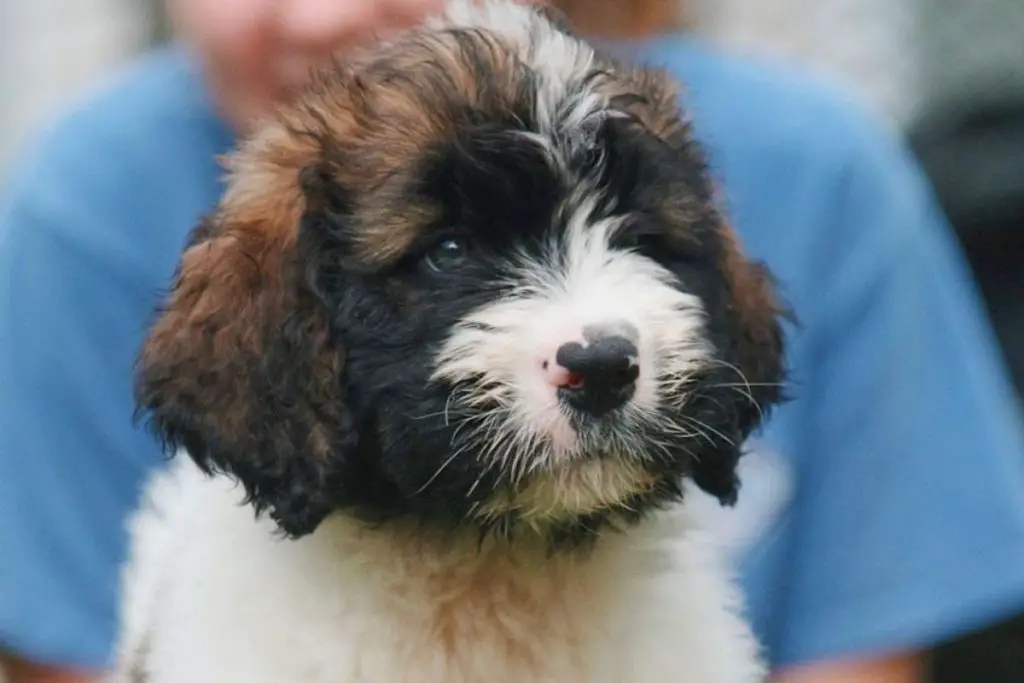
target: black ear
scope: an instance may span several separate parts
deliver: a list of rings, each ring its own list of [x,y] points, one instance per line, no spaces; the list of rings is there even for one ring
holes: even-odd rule
[[[720,349],[727,361],[710,370],[704,382],[694,417],[707,427],[702,436],[704,456],[697,454],[693,475],[696,484],[725,504],[734,504],[740,487],[736,471],[745,441],[753,431],[761,425],[773,407],[786,399],[784,388],[786,373],[784,354],[785,342],[782,322],[792,316],[778,304],[770,272],[762,264],[749,260],[743,253],[731,228],[724,226],[719,229],[722,247],[719,269],[726,283],[726,322],[723,338],[727,340],[727,348]]]
[[[333,510],[339,474],[358,439],[341,380],[345,355],[332,336],[323,305],[315,290],[315,265],[323,236],[315,230],[300,230],[300,224],[320,221],[309,213],[326,209],[306,193],[319,191],[301,182],[295,168],[273,167],[277,174],[260,176],[275,181],[262,192],[230,192],[221,207],[196,232],[179,265],[170,295],[143,347],[137,367],[136,396],[139,411],[147,414],[159,435],[173,448],[183,447],[203,470],[231,474],[242,483],[256,510],[267,511],[287,535],[300,536],[309,533]],[[250,181],[242,168],[237,182]]]

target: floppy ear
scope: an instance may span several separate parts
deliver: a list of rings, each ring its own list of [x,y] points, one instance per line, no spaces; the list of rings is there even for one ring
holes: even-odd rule
[[[709,416],[705,423],[713,422],[713,456],[698,458],[693,471],[694,482],[725,504],[733,504],[737,498],[739,485],[736,471],[744,443],[751,432],[761,424],[772,407],[785,399],[783,384],[785,377],[783,319],[791,317],[778,303],[769,271],[765,266],[746,257],[733,230],[724,225],[718,229],[722,240],[720,267],[727,285],[726,337],[732,348],[722,350],[732,367],[719,367],[708,379],[706,394]]]
[[[257,511],[267,510],[285,533],[295,537],[311,532],[332,509],[332,481],[358,440],[340,379],[345,358],[330,331],[325,310],[316,293],[314,257],[321,236],[299,227],[316,208],[319,186],[302,188],[301,171],[318,163],[310,145],[282,137],[276,145],[254,145],[233,158],[235,176],[219,209],[196,230],[179,264],[169,296],[141,351],[136,373],[136,398],[139,411],[148,414],[157,433],[171,448],[183,447],[203,470],[229,473],[241,482]]]
[[[764,264],[750,260],[746,257],[732,228],[725,226],[720,229],[725,247],[722,259],[722,267],[730,287],[730,303],[737,364],[743,377],[738,380],[745,384],[744,391],[749,393],[746,409],[741,416],[740,426],[744,438],[759,425],[765,414],[773,405],[784,399],[782,384],[785,378],[783,320],[792,318],[791,314],[779,304],[770,272]]]

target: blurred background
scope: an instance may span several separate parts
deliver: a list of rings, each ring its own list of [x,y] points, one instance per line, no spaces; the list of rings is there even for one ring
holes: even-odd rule
[[[696,0],[694,32],[737,51],[794,60],[859,90],[865,101],[907,138],[929,174],[974,269],[1018,387],[1024,387],[1024,0]],[[130,56],[169,39],[161,0],[0,0],[0,185],[16,148],[45,122]],[[978,681],[978,672],[984,672],[984,683],[1024,681],[1024,619],[1018,619],[942,648],[935,655],[935,680],[943,683]]]

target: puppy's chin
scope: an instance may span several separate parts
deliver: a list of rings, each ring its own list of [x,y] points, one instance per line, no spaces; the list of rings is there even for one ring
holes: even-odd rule
[[[630,503],[650,496],[658,486],[657,478],[640,463],[608,457],[599,457],[562,464],[528,480],[518,487],[497,492],[492,499],[478,506],[473,512],[474,517],[485,524],[493,524],[511,517],[535,533],[546,533],[552,528],[569,528],[597,515],[610,515],[636,512]]]

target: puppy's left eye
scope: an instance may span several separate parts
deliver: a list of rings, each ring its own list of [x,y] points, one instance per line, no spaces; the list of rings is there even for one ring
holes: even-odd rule
[[[468,251],[468,243],[463,239],[456,237],[445,237],[424,254],[423,262],[426,267],[436,272],[443,272],[448,271],[461,265],[465,262]]]

